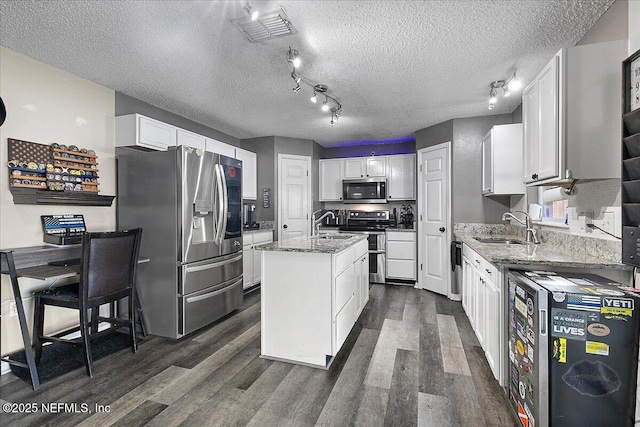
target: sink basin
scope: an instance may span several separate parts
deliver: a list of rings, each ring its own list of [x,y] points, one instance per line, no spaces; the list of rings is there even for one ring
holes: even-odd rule
[[[311,239],[316,239],[335,240],[343,240],[352,238],[353,236],[349,235],[331,234],[321,234],[323,235],[312,236]]]
[[[517,244],[521,245],[527,243],[517,240],[501,238],[481,238],[477,237],[474,239],[481,243],[500,244]]]

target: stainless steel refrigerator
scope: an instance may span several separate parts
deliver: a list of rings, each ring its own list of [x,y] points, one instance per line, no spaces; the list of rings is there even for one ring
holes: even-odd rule
[[[234,310],[242,303],[242,164],[239,160],[189,147],[181,146],[164,151],[142,151],[130,148],[118,148],[116,152],[118,176],[117,220],[119,229],[143,227],[143,237],[140,251],[141,257],[150,258],[150,262],[138,267],[137,290],[146,330],[150,334],[172,338],[179,338],[215,321]]]
[[[508,273],[509,299],[508,351],[509,355],[509,401],[523,427],[634,426],[638,359],[638,343],[640,331],[640,295],[630,288],[621,287],[602,277],[596,275],[521,271]]]

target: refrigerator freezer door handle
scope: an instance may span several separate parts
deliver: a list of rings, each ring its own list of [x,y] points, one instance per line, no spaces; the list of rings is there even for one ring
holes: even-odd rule
[[[220,174],[222,182],[222,186],[223,192],[222,191],[223,199],[223,219],[221,232],[220,243],[222,245],[224,238],[226,234],[228,215],[228,190],[227,185],[226,178],[223,167],[219,165]]]
[[[540,336],[546,336],[547,334],[547,310],[542,308],[539,312]]]
[[[208,293],[201,295],[186,298],[186,303],[191,303],[211,298],[228,291],[230,287],[231,288],[237,285],[243,281],[242,277],[230,285],[218,290]]]
[[[214,168],[216,179],[217,192],[218,200],[218,216],[216,226],[216,230],[215,241],[217,244],[221,244],[221,237],[224,217],[224,205],[223,207],[224,200],[223,191],[222,180],[220,172],[220,168],[221,168],[219,164],[215,164]]]
[[[186,266],[186,272],[189,273],[196,272],[219,267],[228,264],[238,261],[242,258],[242,254],[230,259],[214,263],[201,265],[197,266]]]

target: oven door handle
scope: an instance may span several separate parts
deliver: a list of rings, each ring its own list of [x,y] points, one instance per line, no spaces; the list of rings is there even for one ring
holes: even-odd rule
[[[369,250],[368,253],[371,254],[384,254],[382,255],[386,254],[386,251],[384,250]]]

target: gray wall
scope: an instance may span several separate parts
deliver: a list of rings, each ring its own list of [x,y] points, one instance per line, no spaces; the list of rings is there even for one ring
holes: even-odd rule
[[[502,214],[510,210],[510,196],[496,196],[486,197],[482,196],[482,139],[494,124],[511,124],[511,114],[455,119],[453,125],[453,152],[452,156],[453,178],[453,185],[452,216],[454,223],[460,222],[471,223],[502,223],[501,218]]]
[[[252,219],[255,221],[275,221],[275,203],[273,196],[276,189],[275,184],[274,161],[273,163],[275,144],[274,137],[263,137],[241,140],[241,148],[257,153],[257,201],[246,201],[255,204],[256,208]],[[272,189],[272,202],[270,208],[264,208],[262,197],[264,187]]]
[[[512,119],[512,123],[523,123],[522,118],[522,104],[520,104],[511,114]]]
[[[242,148],[255,152],[258,158],[258,173],[257,177],[258,185],[258,199],[256,203],[256,209],[253,220],[260,221],[277,221],[277,205],[278,199],[277,186],[278,154],[286,154],[307,156],[312,158],[311,182],[313,205],[313,210],[321,208],[321,204],[318,200],[319,183],[319,167],[318,162],[322,152],[322,147],[314,141],[310,140],[284,137],[275,137],[271,136],[242,140],[241,144]],[[270,188],[272,196],[272,208],[263,208],[262,201],[262,188]]]
[[[240,140],[234,137],[183,117],[167,111],[142,101],[124,94],[117,92],[115,94],[115,115],[119,116],[137,113],[172,125],[216,140],[240,147]]]
[[[482,157],[482,139],[494,124],[512,124],[512,115],[508,114],[454,119],[420,130],[416,132],[416,146],[417,150],[451,141],[452,145],[452,214],[453,222],[500,223],[502,214],[510,209],[510,196],[501,196],[483,197],[481,185]]]
[[[441,143],[453,141],[453,120],[449,120],[415,132],[416,138],[416,150],[418,150],[435,145],[441,144]]]
[[[400,142],[381,144],[353,145],[349,146],[331,147],[323,148],[322,158],[328,159],[333,158],[364,157],[369,157],[373,151],[378,156],[384,155],[405,154],[416,153],[416,141],[407,141],[405,142]]]

